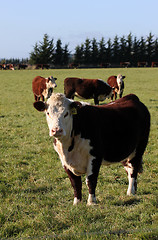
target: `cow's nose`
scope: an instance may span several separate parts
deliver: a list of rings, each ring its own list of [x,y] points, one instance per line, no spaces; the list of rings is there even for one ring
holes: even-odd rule
[[[55,136],[61,136],[63,133],[63,129],[61,128],[53,128],[52,131],[52,135]]]

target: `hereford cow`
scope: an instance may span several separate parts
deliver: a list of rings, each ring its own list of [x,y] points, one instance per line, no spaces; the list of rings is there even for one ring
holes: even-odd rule
[[[66,98],[63,94],[57,93],[58,94],[53,93],[47,102],[35,102],[34,107],[39,111],[45,111],[50,135],[54,137],[54,149],[59,155],[63,166],[69,177],[74,190],[74,205],[81,201],[82,197],[82,190],[81,175],[85,173],[87,177],[86,182],[89,190],[88,205],[95,204],[96,202],[95,192],[99,171],[101,164],[109,165],[111,163],[123,162],[122,163],[128,175],[129,183],[127,195],[135,194],[137,189],[137,174],[142,171],[142,157],[148,141],[150,126],[150,115],[146,107],[138,98],[138,97],[132,94],[126,96],[109,104],[97,106],[85,105]]]
[[[94,98],[94,102],[97,106],[99,103],[99,101],[103,101],[107,98],[111,97],[112,93],[112,89],[107,83],[102,80],[96,79],[91,79],[73,78],[66,78],[64,81],[64,92],[66,97],[72,99],[74,99],[74,96],[77,96],[86,99],[90,99]]]
[[[113,100],[113,96],[116,101],[117,98],[117,93],[121,99],[121,96],[122,98],[124,87],[124,83],[123,78],[124,80],[125,76],[123,76],[120,74],[117,76],[110,76],[107,81],[107,83],[113,88],[112,97],[111,95],[111,100]]]
[[[53,78],[53,76],[47,77],[49,78],[44,78],[40,76],[37,76],[33,79],[32,84],[32,88],[35,100],[35,101],[39,101],[41,96],[42,101],[44,101],[44,98],[49,98],[53,91],[53,88],[57,87],[57,85],[55,81],[57,80],[57,78]]]

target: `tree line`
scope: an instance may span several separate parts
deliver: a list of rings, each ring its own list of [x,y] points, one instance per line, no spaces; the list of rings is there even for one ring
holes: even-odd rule
[[[85,43],[78,46],[76,48],[74,61],[77,63],[84,64],[92,64],[96,65],[106,63],[110,63],[116,65],[120,64],[120,62],[130,62],[132,66],[137,66],[138,61],[139,62],[147,62],[150,67],[152,61],[157,62],[158,60],[158,38],[154,39],[154,34],[153,36],[150,32],[146,39],[142,37],[138,40],[137,37],[133,37],[131,33],[127,36],[127,37],[123,36],[119,38],[117,35],[115,36],[113,42],[110,37],[106,43],[104,38],[103,38],[98,42],[94,37],[92,40],[88,39],[86,39]]]
[[[126,36],[119,37],[117,34],[112,41],[110,37],[106,42],[103,36],[98,42],[96,38],[91,39],[87,38],[84,43],[77,45],[73,54],[69,50],[69,44],[62,45],[61,39],[58,39],[56,43],[54,43],[54,39],[49,38],[48,34],[44,34],[43,40],[35,44],[30,54],[30,58],[26,60],[31,64],[48,64],[58,67],[67,66],[71,63],[78,65],[89,66],[99,66],[109,64],[116,65],[120,65],[121,62],[129,62],[133,66],[137,66],[137,62],[146,62],[150,67],[152,62],[158,62],[158,39],[150,32],[146,38],[142,36],[139,40],[136,36],[132,36],[132,33],[130,33]]]
[[[34,50],[30,53],[30,62],[34,64],[42,63],[45,64],[54,64],[55,66],[59,65],[60,66],[64,66],[71,62],[82,65],[91,65],[95,66],[108,63],[115,64],[120,64],[120,62],[130,62],[132,66],[137,66],[137,62],[147,62],[150,67],[152,61],[158,62],[158,38],[155,38],[153,34],[149,32],[149,34],[146,38],[142,37],[138,39],[130,33],[129,33],[127,37],[123,36],[121,37],[115,36],[113,40],[110,37],[106,43],[105,38],[102,37],[100,41],[97,41],[96,38],[91,39],[87,38],[84,43],[76,46],[74,54],[72,59],[67,43],[63,48],[62,45],[61,39],[58,39],[54,47],[53,39],[49,40],[49,38],[47,34],[44,35],[43,42],[38,43],[34,46]]]

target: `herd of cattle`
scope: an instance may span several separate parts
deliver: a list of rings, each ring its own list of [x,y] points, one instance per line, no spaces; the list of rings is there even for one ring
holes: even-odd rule
[[[112,163],[121,162],[127,172],[129,184],[128,186],[127,195],[135,194],[137,189],[137,177],[138,173],[142,172],[142,157],[147,146],[150,128],[150,114],[147,108],[139,99],[136,95],[130,94],[123,97],[124,81],[125,76],[120,75],[107,78],[107,83],[102,80],[98,79],[66,78],[64,81],[64,94],[60,93],[54,93],[53,88],[57,87],[56,78],[51,77],[45,78],[38,76],[33,79],[32,88],[35,100],[34,105],[35,109],[41,112],[45,112],[49,130],[49,135],[54,137],[53,145],[60,158],[63,167],[68,175],[74,190],[74,205],[78,204],[82,199],[82,186],[81,175],[86,173],[86,183],[89,190],[88,205],[96,204],[96,198],[95,193],[99,171],[102,164],[108,165]],[[74,95],[86,99],[94,99],[95,106],[85,102],[74,101]],[[99,105],[99,101],[103,101],[107,98],[111,98],[111,103]],[[118,93],[119,99],[116,98]]]

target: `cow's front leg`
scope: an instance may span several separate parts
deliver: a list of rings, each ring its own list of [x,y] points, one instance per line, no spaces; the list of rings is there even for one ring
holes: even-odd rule
[[[119,95],[119,98],[122,98],[123,92],[122,90]]]
[[[89,195],[87,203],[87,205],[92,205],[96,204],[96,200],[95,191],[96,188],[98,175],[100,166],[95,167],[97,168],[93,168],[93,173],[91,175],[87,176],[86,181],[86,183],[88,187],[89,191]]]
[[[95,105],[99,105],[99,103],[98,96],[94,96],[94,101]]]
[[[79,203],[80,201],[81,203],[82,197],[82,185],[81,176],[77,176],[75,175],[68,169],[64,166],[64,168],[69,177],[69,178],[71,182],[71,184],[74,190],[74,202],[73,204],[75,205]]]
[[[114,94],[112,93],[111,97],[111,101],[113,101]]]
[[[115,101],[117,98],[117,93],[115,91],[114,96]]]
[[[44,103],[44,97],[45,96],[41,95],[41,99]]]

